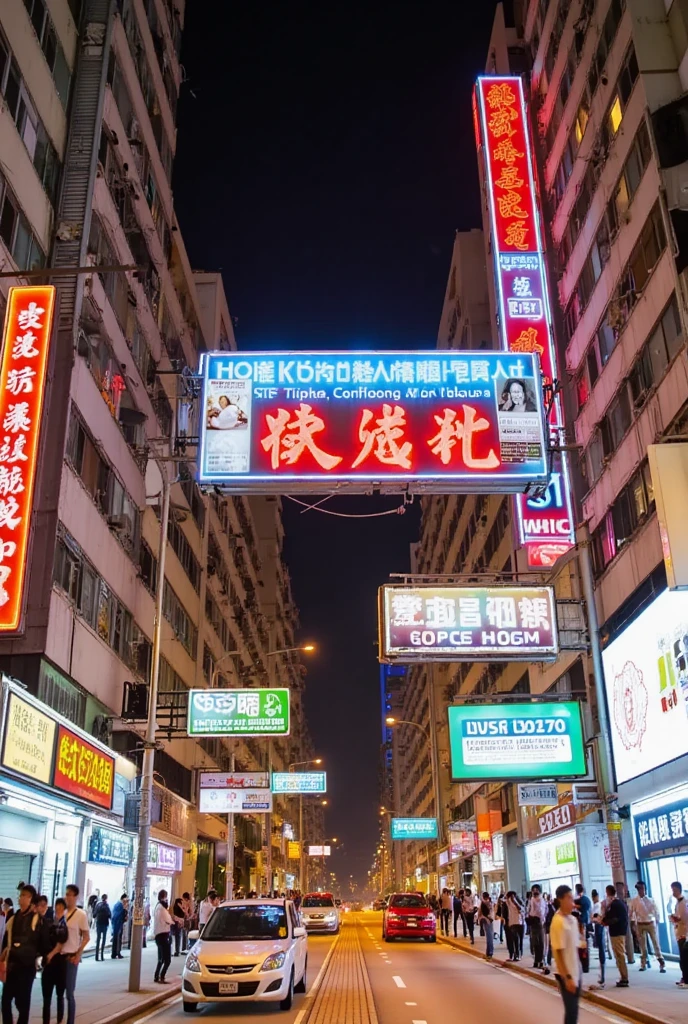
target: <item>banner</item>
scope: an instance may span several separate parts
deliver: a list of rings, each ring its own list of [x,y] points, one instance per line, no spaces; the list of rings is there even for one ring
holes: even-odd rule
[[[302,794],[309,793],[323,794],[327,792],[326,772],[272,772],[272,793]]]
[[[391,818],[391,837],[394,840],[409,839],[436,839],[438,836],[437,818]]]
[[[272,812],[272,791],[268,788],[255,789],[235,788],[201,788],[199,792],[198,810],[202,813],[215,813],[219,814],[240,813]]]
[[[383,491],[414,483],[427,493],[517,492],[547,481],[548,472],[541,384],[536,356],[531,353],[455,352],[345,352],[303,353],[208,353],[202,357],[203,403],[199,480],[239,493],[317,492],[338,489],[367,493],[373,481]]]
[[[285,688],[236,689],[189,690],[187,731],[189,736],[206,735],[216,736],[229,735],[241,736],[262,735],[288,735],[290,728],[289,690]]]

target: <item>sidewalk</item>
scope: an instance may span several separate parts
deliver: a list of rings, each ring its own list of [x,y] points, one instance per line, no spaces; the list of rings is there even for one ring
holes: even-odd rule
[[[112,960],[108,952],[106,960],[96,962],[93,956],[86,956],[79,967],[76,992],[76,1024],[95,1024],[106,1021],[110,1024],[116,1024],[135,1014],[144,1013],[179,992],[181,984],[180,976],[185,956],[173,957],[168,974],[169,985],[160,985],[152,982],[157,960],[157,948],[151,943],[143,950],[141,980],[141,990],[137,993],[128,993],[129,951],[123,951],[124,960]],[[31,1024],[40,1023],[42,1012],[42,997],[39,973],[32,989]],[[52,1022],[56,1014],[56,1001],[53,995]]]
[[[666,961],[666,974],[660,974],[656,959],[652,958],[652,969],[639,974],[640,957],[636,956],[635,964],[628,964],[630,986],[625,989],[616,989],[616,982],[619,977],[615,962],[607,960],[606,965],[605,989],[598,991],[589,991],[591,985],[596,985],[598,978],[598,960],[596,951],[591,951],[590,973],[583,975],[583,998],[612,1010],[620,1012],[645,1024],[685,1024],[688,1019],[688,990],[677,989],[675,983],[681,977],[678,963]],[[544,976],[540,970],[533,970],[527,935],[524,940],[524,957],[517,963],[508,962],[506,943],[495,940],[493,963],[541,980],[545,983],[557,986],[553,975]],[[484,957],[485,941],[476,926],[474,947],[467,939],[444,938],[438,933],[438,940],[476,956]]]

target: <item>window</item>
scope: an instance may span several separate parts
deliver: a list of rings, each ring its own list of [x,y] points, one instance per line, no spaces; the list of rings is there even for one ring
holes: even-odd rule
[[[46,8],[45,0],[24,0],[24,4],[53,78],[62,106],[66,110],[68,100],[71,80],[71,73],[68,66],[51,17]]]
[[[196,628],[168,581],[165,580],[163,600],[163,612],[178,639],[190,655],[195,659],[198,635]]]
[[[7,247],[17,266],[20,270],[39,269],[45,265],[45,255],[31,229],[27,220],[22,211],[16,198],[0,172],[0,237]]]
[[[595,574],[599,576],[634,533],[646,520],[647,516],[654,511],[654,497],[652,491],[648,489],[649,467],[646,460],[622,490],[592,535],[592,549]]]
[[[171,516],[168,523],[168,539],[183,568],[197,593],[200,592],[201,567],[193,552],[189,543],[185,536],[179,523]]]

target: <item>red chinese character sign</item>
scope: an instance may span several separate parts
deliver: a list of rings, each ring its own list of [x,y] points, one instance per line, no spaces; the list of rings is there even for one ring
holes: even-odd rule
[[[484,160],[488,199],[494,240],[495,266],[500,314],[501,346],[509,352],[534,353],[540,361],[544,389],[550,389],[557,376],[551,310],[549,301],[527,118],[521,78],[480,77],[476,83],[475,102],[477,140]],[[516,497],[520,544],[527,546],[529,565],[549,567],[575,543],[571,494],[565,460],[556,454],[551,469],[550,484],[544,495],[538,498]],[[555,398],[549,411],[549,424],[553,445],[560,445],[563,435],[563,419],[559,399]]]
[[[21,621],[28,544],[46,372],[56,290],[51,286],[12,287],[9,292],[0,374],[0,558],[0,632],[16,632]]]
[[[532,353],[446,352],[378,353],[208,353],[200,366],[204,384],[199,480],[243,492],[278,493],[287,490],[308,493],[336,490],[367,491],[373,486],[391,490],[409,486],[424,492],[518,492],[548,480],[541,384],[537,360]]]
[[[112,804],[114,784],[114,758],[109,756],[74,732],[60,725],[58,732],[53,781],[53,787],[79,798],[98,805],[109,810]]]

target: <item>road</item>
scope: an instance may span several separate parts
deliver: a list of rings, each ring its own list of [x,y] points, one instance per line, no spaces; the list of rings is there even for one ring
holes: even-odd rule
[[[438,942],[435,946],[418,940],[384,942],[381,938],[382,914],[366,913],[357,915],[360,938],[380,1024],[447,1024],[458,1019],[463,1024],[482,1024],[499,1021],[515,1024],[559,1024],[563,1019],[563,1005],[558,991],[534,979],[526,978]],[[581,1002],[579,1024],[599,1024],[603,1021],[626,1024],[626,1019],[610,1011]]]

